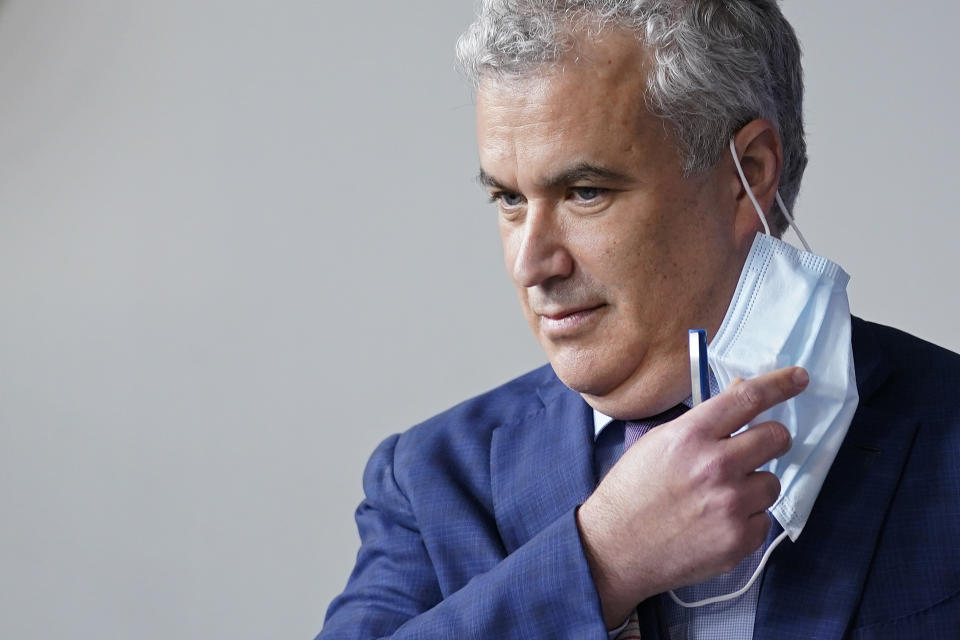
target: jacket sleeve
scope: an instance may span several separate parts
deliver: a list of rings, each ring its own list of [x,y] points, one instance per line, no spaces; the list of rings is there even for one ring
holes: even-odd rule
[[[366,498],[357,509],[356,520],[362,542],[357,561],[344,592],[331,603],[319,640],[387,638],[401,639],[454,638],[460,639],[523,638],[607,638],[599,601],[583,551],[573,508],[485,573],[475,576],[463,588],[443,598],[433,563],[417,527],[411,504],[397,483],[393,467],[394,453],[399,436],[391,436],[376,449],[363,476]]]

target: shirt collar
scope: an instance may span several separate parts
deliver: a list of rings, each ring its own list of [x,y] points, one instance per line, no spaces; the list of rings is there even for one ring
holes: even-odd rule
[[[615,419],[602,413],[595,409],[593,411],[595,435],[595,443],[602,431],[610,425]],[[681,403],[692,409],[692,396],[690,396]],[[640,419],[637,421],[641,421],[644,419]]]
[[[593,408],[593,413],[595,436],[595,442],[603,430],[613,422],[614,418],[606,415]],[[709,376],[709,381],[712,397],[720,393],[719,385],[711,369]],[[682,404],[692,408],[692,395],[685,399]]]
[[[595,441],[599,436],[603,429],[613,422],[613,418],[602,413],[595,409],[593,409],[593,413],[595,434]]]

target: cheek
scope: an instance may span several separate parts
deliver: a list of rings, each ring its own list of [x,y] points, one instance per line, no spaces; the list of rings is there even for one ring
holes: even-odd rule
[[[644,334],[670,323],[670,318],[682,314],[687,306],[685,276],[675,252],[671,252],[667,244],[645,237],[629,236],[619,238],[617,242],[609,244],[602,257],[594,267],[593,276],[607,287],[608,298],[618,310],[619,326],[623,331],[632,332],[641,326]]]
[[[583,270],[593,279],[602,283],[608,288],[628,295],[642,287],[643,283],[649,279],[662,259],[661,252],[662,244],[638,225],[606,224],[597,227],[579,235],[578,250],[578,262]]]
[[[539,339],[540,329],[539,318],[532,312],[529,301],[529,290],[521,286],[514,284],[517,295],[523,316],[532,330],[535,336]]]
[[[503,260],[507,275],[512,277],[513,268],[519,250],[520,242],[519,236],[514,229],[507,228],[501,221],[499,231],[501,241]]]

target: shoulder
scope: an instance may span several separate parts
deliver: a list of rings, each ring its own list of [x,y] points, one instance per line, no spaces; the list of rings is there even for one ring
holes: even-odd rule
[[[865,342],[875,349],[882,349],[885,356],[891,359],[897,366],[911,368],[928,368],[933,367],[954,373],[960,373],[960,355],[954,352],[895,328],[853,317],[853,323],[855,344],[858,338],[866,338]]]
[[[898,329],[854,318],[853,323],[853,348],[858,371],[858,382],[862,387],[869,384],[868,377],[873,374],[876,390],[870,389],[872,403],[884,405],[892,410],[909,408],[910,413],[934,413],[942,416],[945,409],[959,406],[957,391],[960,380],[960,355]]]
[[[435,490],[444,484],[456,484],[474,494],[486,492],[489,481],[490,446],[493,432],[500,427],[522,422],[544,410],[544,403],[553,394],[565,389],[548,364],[463,402],[401,433],[388,437],[375,452],[365,474],[365,485],[387,467],[398,486],[406,492],[416,492],[417,488]]]
[[[460,403],[413,427],[400,435],[397,444],[397,455],[422,455],[427,452],[440,453],[454,449],[477,446],[489,441],[493,431],[503,425],[517,423],[543,410],[543,395],[549,393],[558,385],[562,386],[549,365],[545,365],[486,392]]]
[[[451,408],[417,425],[405,434],[412,438],[428,437],[438,431],[457,430],[459,426],[470,425],[472,429],[491,429],[503,423],[521,420],[543,409],[543,396],[553,392],[555,388],[562,385],[549,365],[544,365],[495,388],[458,404]]]

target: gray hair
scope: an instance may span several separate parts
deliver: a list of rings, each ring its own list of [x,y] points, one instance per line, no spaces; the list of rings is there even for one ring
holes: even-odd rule
[[[668,121],[680,146],[688,176],[713,167],[727,149],[730,136],[753,119],[766,118],[779,128],[783,147],[783,169],[779,189],[788,209],[793,206],[807,161],[802,111],[803,86],[800,45],[792,28],[778,8],[776,0],[481,0],[478,16],[457,42],[457,61],[462,72],[477,86],[483,77],[520,77],[558,60],[577,46],[577,33],[593,34],[611,26],[632,31],[651,54],[652,67],[646,80],[645,102],[650,112]],[[778,209],[773,219],[775,228],[782,232],[788,225]]]

